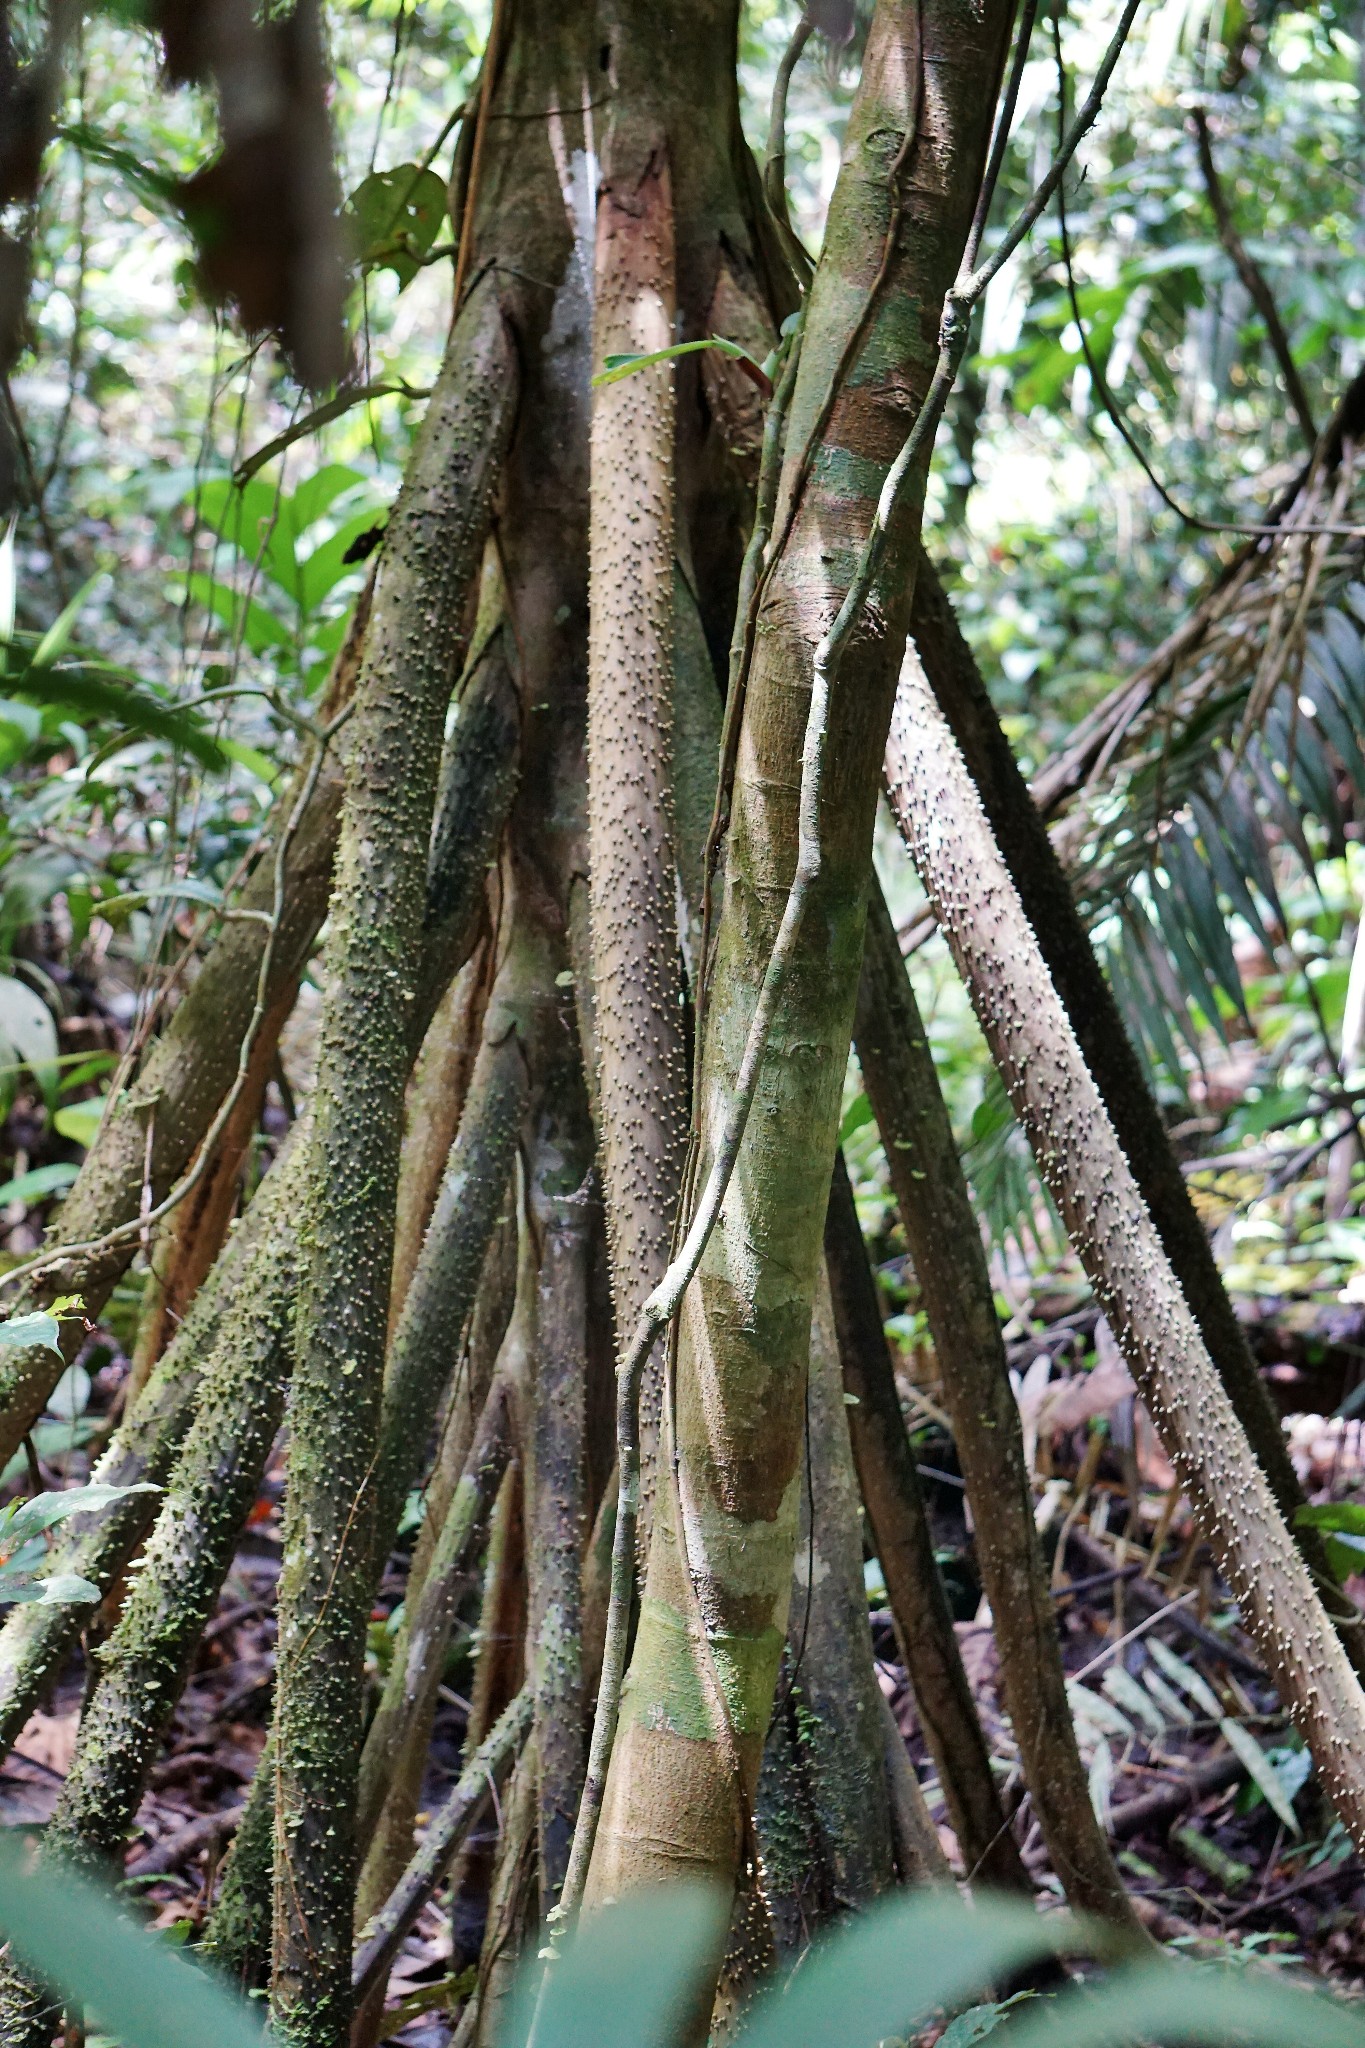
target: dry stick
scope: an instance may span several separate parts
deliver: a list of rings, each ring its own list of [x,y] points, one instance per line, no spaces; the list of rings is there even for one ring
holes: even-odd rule
[[[462,651],[466,602],[481,564],[493,484],[512,429],[518,392],[517,364],[495,286],[489,281],[470,295],[460,314],[390,522],[357,703],[326,962],[327,982],[315,1103],[314,1184],[307,1207],[308,1255],[300,1293],[277,1671],[273,2024],[297,2048],[342,2048],[352,2019],[349,1964],[356,1864],[354,1826],[365,1630],[370,1600],[383,1361],[404,1092],[417,1002],[426,869],[450,676]]]
[[[1054,1868],[1073,1904],[1133,1933],[1136,1922],[1094,1813],[1086,1773],[1077,1749],[1051,1602],[1042,1568],[1018,1408],[1012,1391],[986,1258],[926,1036],[884,900],[873,878],[854,1038],[866,1088],[883,1138],[891,1178],[943,1376],[945,1395],[975,1524],[977,1557],[993,1620],[1009,1717]]]
[[[592,390],[590,479],[587,785],[590,939],[601,1155],[613,1300],[618,1328],[629,1329],[669,1263],[687,1133],[686,1073],[679,988],[673,812],[674,366],[668,359]],[[592,358],[654,353],[673,342],[676,301],[672,195],[666,145],[651,123],[618,126],[597,212]],[[641,1428],[644,1470],[653,1473],[662,1393],[657,1365],[642,1387]]]
[[[1179,1286],[1061,1004],[951,732],[912,658],[904,666],[889,748],[897,815],[1036,1158],[1165,1446],[1197,1504],[1200,1519],[1283,1699],[1298,1723],[1353,1839],[1365,1844],[1365,1698],[1247,1441]]]
[[[503,1713],[491,1734],[465,1766],[457,1783],[429,1824],[422,1846],[393,1894],[364,1930],[352,1961],[351,1980],[356,2001],[362,2000],[391,1965],[399,1947],[427,1901],[432,1897],[454,1852],[490,1802],[494,1787],[505,1777],[533,1719],[530,1689],[525,1686]]]
[[[992,1774],[989,1753],[962,1660],[928,1525],[913,1453],[899,1401],[877,1293],[842,1152],[836,1158],[824,1239],[846,1391],[852,1398],[849,1426],[862,1495],[885,1579],[897,1639],[967,1873],[987,1886],[1032,1892]]]
[[[1201,169],[1219,237],[1248,294],[1263,319],[1270,345],[1308,447],[1315,448],[1318,436],[1310,402],[1269,284],[1244,244],[1233,220],[1230,204],[1214,162],[1207,113],[1203,107],[1195,107],[1192,115]]]

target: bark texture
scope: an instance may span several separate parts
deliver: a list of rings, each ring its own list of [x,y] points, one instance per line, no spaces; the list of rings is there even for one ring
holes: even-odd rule
[[[742,1849],[786,1629],[798,1506],[805,1364],[858,964],[879,767],[912,586],[922,472],[904,505],[866,621],[831,692],[826,789],[820,822],[823,862],[723,1213],[682,1311],[676,1407],[682,1506],[656,1514],[640,1622],[589,1883],[590,1901],[687,1869],[731,1881]],[[807,317],[770,570],[747,684],[698,1108],[704,1164],[722,1122],[796,863],[798,788],[815,647],[851,580],[882,482],[932,374],[938,313],[961,253],[987,145],[1011,13],[1007,4],[915,6],[885,1],[876,10]],[[847,348],[854,358],[831,412],[825,402]],[[895,242],[867,321],[863,321],[889,233]]]
[[[900,1405],[880,1307],[842,1154],[836,1158],[825,1236],[834,1318],[846,1391],[852,1398],[848,1419],[858,1478],[886,1585],[901,1656],[910,1679],[920,1721],[936,1765],[968,1880],[1004,1889],[1032,1891],[1000,1799],[935,1557],[913,1453]]]
[[[678,1194],[687,1119],[672,813],[675,408],[673,363],[665,361],[600,386],[592,393],[588,715],[588,816],[591,950],[600,1140],[617,1327],[628,1333],[667,1263]],[[672,345],[676,306],[673,205],[666,139],[637,109],[614,123],[608,168],[598,196],[593,344],[595,371],[612,355],[653,353]],[[648,1376],[642,1406],[645,1465],[652,1465],[661,1395],[658,1369]]]
[[[1256,1366],[1118,1008],[1076,907],[1071,886],[994,708],[989,692],[942,584],[928,560],[920,564],[910,631],[926,680],[960,750],[1051,977],[1165,1250],[1245,1432],[1290,1527],[1304,1499],[1272,1401]],[[1353,1621],[1355,1609],[1334,1584],[1319,1531],[1302,1528],[1295,1537],[1334,1617]],[[1358,1671],[1365,1665],[1365,1644],[1354,1624],[1342,1631],[1343,1642]]]
[[[404,1086],[411,1057],[417,959],[425,906],[427,855],[445,709],[487,529],[491,489],[516,410],[516,367],[494,281],[485,278],[465,301],[393,515],[359,683],[326,962],[328,983],[315,1102],[314,1171],[298,1329],[277,1675],[276,1880],[272,2012],[281,2039],[315,2048],[342,2048],[350,2025],[350,1943],[356,1870],[354,1827],[360,1692],[374,1527],[374,1480]]]
[[[915,659],[903,671],[888,755],[895,768],[892,798],[924,882],[1041,1170],[1166,1449],[1195,1502],[1202,1526],[1286,1705],[1307,1739],[1324,1785],[1357,1843],[1365,1839],[1365,1698],[1210,1358],[1067,1018],[958,748]]]
[[[1078,1752],[1067,1699],[1054,1610],[1042,1568],[1018,1407],[1011,1387],[986,1259],[926,1037],[884,900],[874,885],[856,1032],[864,1081],[882,1136],[892,1182],[940,1365],[955,1440],[974,1520],[976,1556],[999,1648],[1004,1694],[1029,1789],[1054,1868],[1073,1904],[1136,1934],[1137,1923],[1092,1807],[1087,1775]]]

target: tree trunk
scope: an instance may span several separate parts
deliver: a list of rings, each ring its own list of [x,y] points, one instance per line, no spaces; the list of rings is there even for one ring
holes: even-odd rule
[[[1304,1498],[1274,1406],[1256,1366],[1118,1008],[1076,907],[1072,889],[995,711],[978,666],[936,573],[926,559],[917,580],[910,633],[926,678],[961,752],[1056,989],[1165,1250],[1252,1448],[1291,1527]],[[1365,1652],[1353,1605],[1334,1585],[1319,1532],[1296,1528],[1295,1537],[1334,1617],[1351,1624],[1340,1631],[1356,1669],[1365,1668]]]
[[[1365,1842],[1365,1698],[1212,1363],[1075,1038],[956,744],[913,657],[906,662],[894,717],[891,758],[898,764],[892,797],[924,882],[1041,1170],[1169,1456],[1193,1498],[1200,1521],[1282,1697],[1306,1738],[1324,1784],[1354,1840]]]
[[[373,1492],[403,1099],[442,728],[487,525],[492,484],[515,410],[516,367],[496,287],[483,279],[463,309],[388,531],[356,702],[328,947],[305,1265],[299,1311],[277,1673],[276,1891],[272,2013],[282,2040],[340,2048],[349,2030],[360,1690],[374,1525]]]
[[[984,1251],[925,1034],[884,900],[874,881],[857,1025],[858,1051],[936,1349],[975,1527],[976,1555],[999,1649],[1004,1694],[1030,1794],[1056,1871],[1072,1904],[1137,1936],[1138,1926],[1094,1812],[1071,1721],[1053,1607],[1042,1569],[1018,1408],[1012,1390]]]
[[[827,787],[819,821],[822,862],[721,1219],[682,1309],[675,1432],[685,1509],[656,1512],[645,1593],[588,1891],[598,1901],[685,1868],[730,1882],[751,1832],[751,1805],[786,1627],[798,1505],[806,1356],[858,964],[880,759],[911,595],[926,449],[864,623],[830,692]],[[773,549],[746,688],[697,1109],[704,1161],[722,1124],[797,859],[797,798],[815,646],[851,580],[887,469],[931,378],[939,310],[959,260],[981,175],[1011,20],[1006,0],[980,10],[882,0],[874,19],[810,304],[790,421]],[[847,352],[855,359],[831,409],[827,403]]]
[[[886,1584],[900,1651],[913,1690],[920,1721],[936,1765],[967,1876],[971,1881],[1032,1894],[991,1770],[990,1758],[964,1669],[930,1535],[913,1452],[902,1415],[876,1291],[842,1154],[836,1158],[825,1239],[844,1386],[851,1399],[849,1426],[861,1490]]]

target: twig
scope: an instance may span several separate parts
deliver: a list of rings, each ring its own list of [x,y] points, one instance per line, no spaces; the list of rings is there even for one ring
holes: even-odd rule
[[[359,2006],[390,1967],[401,1942],[437,1888],[452,1855],[492,1797],[496,1780],[505,1776],[530,1727],[534,1707],[529,1685],[519,1692],[465,1767],[443,1806],[432,1819],[423,1842],[391,1896],[363,1931],[352,1961],[352,1987]]]
[[[1200,163],[1219,238],[1265,325],[1267,336],[1308,447],[1315,448],[1318,434],[1310,402],[1268,282],[1244,244],[1232,218],[1231,207],[1214,162],[1207,113],[1203,107],[1194,108],[1192,118]]]
[[[816,26],[808,11],[804,8],[779,63],[775,78],[763,172],[763,190],[779,239],[803,289],[809,282],[813,267],[811,258],[792,226],[786,188],[786,117],[789,88],[796,65]]]
[[[390,395],[402,395],[414,401],[430,397],[431,388],[414,386],[400,379],[381,380],[342,390],[246,457],[233,471],[232,483],[239,488],[252,478],[259,470],[297,441],[314,433],[359,404]]]
[[[182,1828],[158,1842],[127,1866],[125,1878],[136,1880],[167,1875],[178,1870],[204,1847],[211,1846],[224,1835],[236,1830],[244,1808],[240,1805],[234,1808],[201,1815]]]
[[[478,196],[484,144],[491,101],[501,56],[502,31],[506,10],[505,0],[494,0],[487,42],[484,51],[468,178],[459,226],[455,273],[452,291],[452,322],[459,314],[462,295],[468,274],[474,217]]]

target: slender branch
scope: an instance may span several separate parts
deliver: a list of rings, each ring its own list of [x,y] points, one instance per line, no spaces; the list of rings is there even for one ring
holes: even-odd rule
[[[808,11],[804,8],[779,63],[775,78],[763,172],[763,191],[784,251],[804,288],[808,283],[813,269],[811,258],[791,224],[786,187],[786,117],[789,88],[797,64],[816,26]]]
[[[963,298],[973,306],[1039,220],[1070,164],[1080,144],[1098,116],[1109,83],[1142,0],[1128,0],[1093,81],[1090,91],[1065,132],[1050,168],[984,265],[962,276],[948,298]]]
[[[352,1963],[352,1986],[356,2004],[360,2004],[390,1967],[400,1945],[428,1900],[434,1895],[452,1855],[490,1801],[495,1785],[505,1776],[530,1727],[533,1708],[530,1686],[525,1686],[505,1710],[493,1730],[462,1771],[459,1780],[428,1827],[424,1841],[389,1900],[364,1929]]]
[[[373,381],[359,386],[343,389],[246,457],[233,471],[232,480],[235,487],[240,488],[268,463],[300,439],[310,436],[357,405],[390,395],[402,395],[414,401],[430,397],[431,387],[418,387],[399,379]]]
[[[1192,118],[1200,164],[1219,237],[1242,282],[1264,322],[1270,345],[1285,384],[1286,390],[1309,448],[1315,447],[1318,436],[1312,408],[1267,279],[1244,244],[1233,220],[1230,203],[1214,162],[1207,112],[1202,106],[1194,108]]]
[[[990,156],[979,194],[962,261],[963,267],[969,270],[975,266],[1008,146],[1037,12],[1038,0],[1025,0],[1016,32],[1014,55],[1009,79],[997,117]]]

